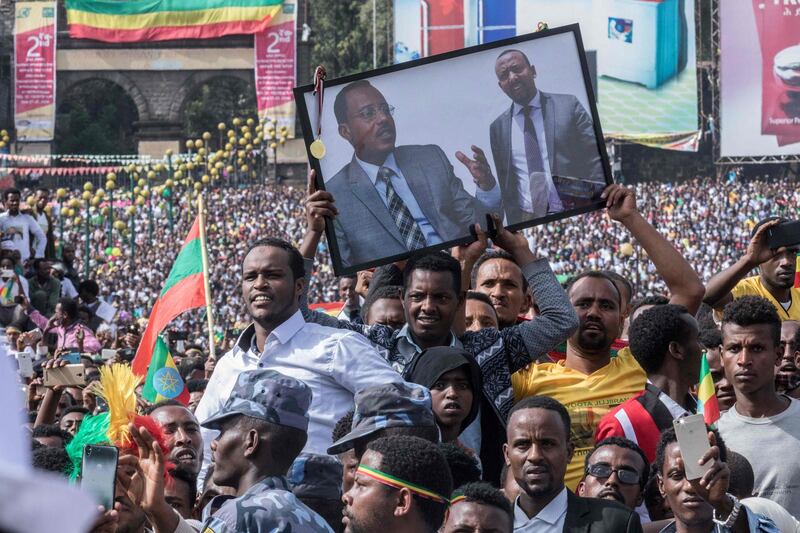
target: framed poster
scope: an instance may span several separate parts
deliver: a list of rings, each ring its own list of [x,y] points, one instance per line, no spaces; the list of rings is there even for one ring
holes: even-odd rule
[[[317,187],[333,193],[339,214],[325,228],[337,276],[471,241],[471,228],[476,222],[485,226],[487,213],[499,213],[508,228],[515,230],[602,208],[601,193],[612,179],[578,25],[570,25],[429,57],[329,81],[324,86],[321,116],[313,85],[294,88],[309,159],[317,174]],[[317,160],[310,152],[319,125],[327,155]]]

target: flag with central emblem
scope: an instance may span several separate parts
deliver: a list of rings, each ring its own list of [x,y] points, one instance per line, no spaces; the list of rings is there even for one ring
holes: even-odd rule
[[[160,335],[156,343],[150,363],[142,392],[142,396],[151,403],[156,403],[166,400],[175,399],[186,405],[189,401],[189,392],[175,364],[168,347]]]

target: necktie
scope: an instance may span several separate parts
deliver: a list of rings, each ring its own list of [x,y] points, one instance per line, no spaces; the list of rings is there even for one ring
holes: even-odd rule
[[[540,147],[531,115],[532,113],[532,106],[526,106],[523,108],[524,116],[524,141],[529,177],[529,181],[531,193],[532,213],[537,217],[546,215],[548,206],[548,191],[543,160],[542,159]]]
[[[390,169],[386,167],[381,167],[378,173],[378,178],[386,185],[386,194],[389,211],[402,236],[407,248],[411,250],[422,248],[426,246],[426,242],[423,234],[406,205],[397,193],[392,185],[391,178],[395,173]]]

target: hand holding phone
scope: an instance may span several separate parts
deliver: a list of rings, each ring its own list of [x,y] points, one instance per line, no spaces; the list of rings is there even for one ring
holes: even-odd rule
[[[673,420],[673,424],[683,460],[686,479],[691,480],[700,479],[712,467],[712,462],[707,462],[701,466],[699,462],[711,447],[708,439],[706,426],[702,413]]]
[[[81,364],[68,364],[64,366],[44,367],[44,385],[48,387],[61,386],[69,387],[72,386],[85,386],[85,367]]]

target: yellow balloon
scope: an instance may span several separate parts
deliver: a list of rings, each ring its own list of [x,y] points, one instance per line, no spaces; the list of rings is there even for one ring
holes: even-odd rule
[[[116,173],[112,172],[111,172],[106,175],[107,180],[114,181],[118,178],[117,177]]]
[[[101,198],[105,197],[105,193],[104,189],[100,188],[95,191],[95,196]]]
[[[218,130],[222,131],[226,129],[226,124],[222,122],[220,122],[217,126]]]
[[[156,172],[151,170],[152,171],[148,171],[146,175],[148,179],[150,179],[151,180],[156,178]]]
[[[200,191],[202,190],[203,186],[203,184],[199,182],[195,182],[197,183],[194,183],[194,190],[199,192]]]
[[[242,165],[241,167],[241,171],[243,172],[247,172],[249,169],[248,165]]]
[[[87,201],[88,201],[92,198],[92,194],[91,191],[87,190],[85,190],[82,194],[82,198]]]
[[[622,256],[628,257],[632,256],[632,255],[634,251],[632,244],[629,242],[625,242],[620,246],[619,251]]]
[[[85,184],[84,182],[83,189],[85,191],[91,191],[94,189],[94,185],[90,182],[86,182]]]
[[[56,192],[56,196],[58,199],[62,199],[66,197],[67,193],[66,189],[62,188],[58,188]]]
[[[235,118],[234,118],[232,122],[234,126],[238,126],[241,125],[241,119],[237,117]]]
[[[233,165],[228,165],[226,168],[226,172],[228,173],[232,173],[236,170],[235,169]]]
[[[82,221],[81,217],[75,217],[73,220],[73,225],[78,226],[80,225]]]
[[[128,206],[126,210],[126,214],[129,216],[133,216],[136,212],[136,208],[133,206]]]
[[[137,206],[142,206],[145,204],[145,200],[144,198],[140,196],[141,197],[136,198],[135,202]]]
[[[182,179],[183,177],[183,173],[180,171],[175,171],[174,174],[174,178],[178,180]]]
[[[207,141],[211,139],[211,135],[210,132],[203,132],[202,137],[202,139]]]
[[[246,122],[248,126],[253,126],[255,123],[254,119],[252,118],[248,118]]]
[[[159,163],[154,168],[156,172],[160,172],[164,171],[166,167],[163,164]]]
[[[172,149],[168,149],[165,151],[165,155],[169,157],[173,155],[173,151]]]
[[[269,146],[273,150],[277,148],[277,143],[273,142],[271,142]]]
[[[251,144],[247,144],[245,147],[246,150],[248,151],[252,151],[253,149],[253,145]]]
[[[208,175],[203,175],[201,179],[201,182],[204,184],[208,184],[210,181],[210,179]]]
[[[95,207],[99,206],[101,202],[101,198],[97,197],[94,197],[91,201],[91,205]]]
[[[202,148],[204,144],[202,140],[199,139],[194,142],[195,148]]]
[[[122,252],[120,248],[119,247],[116,247],[112,248],[112,255],[116,256],[120,256]],[[124,223],[122,223],[121,227],[116,228],[118,229],[124,229],[125,227]],[[116,222],[114,226],[117,226]]]
[[[185,143],[186,148],[190,150],[194,147],[194,142],[191,140],[187,140]]]
[[[198,154],[201,156],[205,156],[206,155],[206,151],[205,148],[201,148],[198,150]]]

